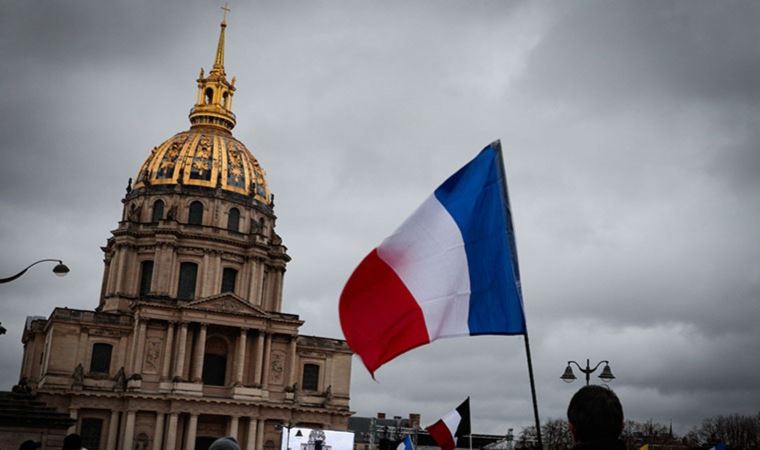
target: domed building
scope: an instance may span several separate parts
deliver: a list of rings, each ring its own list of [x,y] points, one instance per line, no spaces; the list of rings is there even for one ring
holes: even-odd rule
[[[274,198],[267,185],[266,174],[253,154],[231,134],[237,120],[232,110],[236,78],[228,82],[224,62],[226,20],[222,21],[214,64],[209,73],[199,72],[195,102],[190,112],[190,130],[179,132],[153,149],[126,190],[121,221],[103,249],[105,265],[99,304],[95,310],[56,308],[48,318],[29,318],[23,337],[24,351],[20,382],[41,400],[77,421],[68,431],[80,433],[88,450],[169,449],[204,449],[218,436],[234,435],[246,450],[279,450],[282,425],[345,430],[348,422],[351,353],[343,340],[299,335],[300,316],[281,312],[283,277],[290,257],[275,230]]]

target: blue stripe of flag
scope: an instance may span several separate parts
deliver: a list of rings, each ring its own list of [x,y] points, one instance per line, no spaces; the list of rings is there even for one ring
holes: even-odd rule
[[[524,334],[526,330],[516,253],[500,145],[498,141],[486,147],[470,162],[445,181],[435,192],[435,196],[453,218],[461,232],[467,256],[471,290],[468,323],[471,335],[486,334]]]

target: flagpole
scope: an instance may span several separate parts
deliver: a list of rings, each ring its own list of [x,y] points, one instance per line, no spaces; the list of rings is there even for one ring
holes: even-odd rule
[[[522,292],[520,284],[519,265],[517,255],[517,251],[511,214],[507,184],[506,173],[503,158],[500,139],[490,144],[495,147],[497,155],[497,162],[501,176],[502,186],[505,203],[505,217],[512,255],[513,264],[517,281],[517,288],[522,302]],[[531,392],[536,430],[538,448],[543,449],[540,421],[538,411],[537,400],[532,363],[527,326],[525,326],[524,337]]]
[[[527,334],[527,328],[524,337],[528,368],[534,415],[538,447],[543,450],[540,422],[538,411],[534,378],[528,333]]]

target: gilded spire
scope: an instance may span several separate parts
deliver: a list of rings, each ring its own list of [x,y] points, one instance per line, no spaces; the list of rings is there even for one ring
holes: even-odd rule
[[[220,25],[220,33],[216,52],[215,59],[212,71],[224,73],[224,50],[226,22],[227,14],[230,10],[226,2],[225,5],[221,8],[224,12],[223,19]]]
[[[222,7],[224,14],[220,27],[221,28],[213,67],[205,78],[202,68],[198,80],[198,89],[195,104],[190,113],[190,120],[192,127],[212,127],[224,130],[229,132],[235,125],[236,121],[235,116],[232,112],[232,98],[235,91],[234,77],[232,83],[227,82],[224,65],[224,55],[225,35],[227,14],[230,10],[226,4]]]

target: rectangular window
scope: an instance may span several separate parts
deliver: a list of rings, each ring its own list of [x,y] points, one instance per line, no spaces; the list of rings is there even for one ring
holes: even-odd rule
[[[238,271],[232,268],[224,268],[223,273],[222,281],[221,292],[224,293],[228,292],[233,293],[235,292],[236,279]]]
[[[150,292],[152,280],[153,268],[154,264],[153,261],[142,261],[141,265],[140,290],[139,293],[141,297],[149,294]]]
[[[90,372],[95,373],[108,374],[110,371],[110,367],[112,351],[112,345],[103,343],[97,343],[93,345],[90,368]]]
[[[195,295],[197,273],[198,265],[190,262],[183,262],[180,266],[180,271],[177,296],[179,299],[190,300],[194,299]]]
[[[302,390],[314,391],[318,391],[319,371],[319,365],[313,364],[304,364],[303,369]]]
[[[103,420],[98,418],[82,418],[81,423],[81,432],[80,434],[83,448],[90,450],[99,450],[103,425]]]

